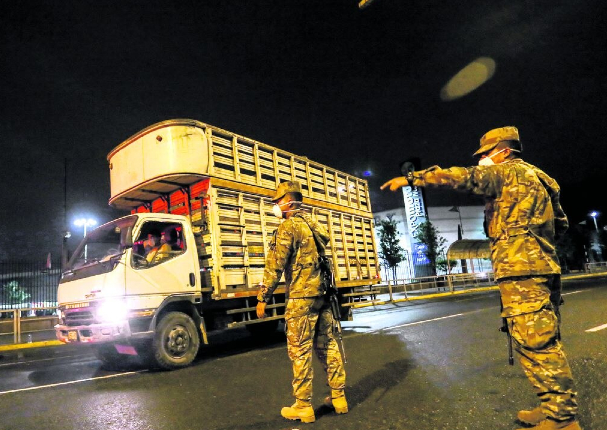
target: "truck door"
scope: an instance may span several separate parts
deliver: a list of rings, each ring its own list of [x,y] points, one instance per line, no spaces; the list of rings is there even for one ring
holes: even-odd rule
[[[193,236],[188,226],[180,222],[150,220],[146,220],[141,226],[134,242],[129,261],[126,279],[126,287],[127,295],[151,295],[150,300],[157,301],[160,296],[166,296],[175,293],[193,292],[200,289],[198,282],[197,254]],[[154,304],[150,303],[150,307]]]

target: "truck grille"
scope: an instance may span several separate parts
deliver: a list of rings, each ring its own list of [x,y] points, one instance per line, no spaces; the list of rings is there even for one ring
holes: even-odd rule
[[[74,310],[70,311],[65,311],[65,324],[68,326],[89,325],[94,323],[94,316],[91,310]]]

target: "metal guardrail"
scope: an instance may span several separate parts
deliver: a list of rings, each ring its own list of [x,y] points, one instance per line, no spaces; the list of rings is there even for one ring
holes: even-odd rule
[[[585,263],[584,268],[585,272],[591,272],[589,273],[607,271],[607,262],[596,262],[592,263]]]
[[[45,310],[57,310],[57,306],[49,306],[45,307],[35,307],[12,309],[0,309],[0,314],[12,313],[13,327],[13,339],[15,344],[21,343],[22,331],[22,323],[23,319],[47,318],[50,316],[42,317],[22,317],[22,313],[25,312]]]
[[[18,307],[23,307],[23,304],[32,304],[32,306],[44,306],[57,301],[57,287],[60,276],[60,265],[59,261],[47,261],[44,265],[39,261],[0,261],[0,309],[5,310],[9,310]]]
[[[480,273],[454,274],[448,275],[440,275],[427,277],[409,278],[396,279],[395,281],[389,280],[387,285],[390,297],[390,301],[394,301],[393,295],[395,289],[399,292],[404,292],[406,300],[411,292],[416,291],[424,291],[433,290],[439,292],[442,288],[446,291],[453,292],[458,288],[470,288],[494,285],[495,281],[493,272],[482,272]]]

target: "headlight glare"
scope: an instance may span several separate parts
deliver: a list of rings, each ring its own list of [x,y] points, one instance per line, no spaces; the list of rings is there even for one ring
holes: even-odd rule
[[[116,300],[111,300],[103,302],[98,308],[97,311],[97,317],[98,321],[102,322],[106,322],[113,323],[122,321],[127,318],[128,310],[126,303],[122,301]]]

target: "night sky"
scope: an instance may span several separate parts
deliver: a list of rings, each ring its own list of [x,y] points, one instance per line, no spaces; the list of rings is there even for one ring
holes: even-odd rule
[[[361,11],[356,0],[289,1],[281,0],[147,1],[27,0],[0,2],[0,124],[1,166],[0,259],[45,258],[48,252],[59,255],[65,219],[75,238],[83,233],[71,223],[77,216],[88,215],[103,223],[123,213],[108,208],[109,180],[106,157],[109,151],[136,132],[156,122],[174,118],[197,119],[357,175],[371,169],[372,206],[376,211],[398,207],[400,193],[379,192],[379,185],[397,174],[399,162],[416,155],[424,166],[472,165],[480,136],[493,127],[516,125],[520,131],[525,159],[545,170],[561,184],[563,206],[574,224],[585,220],[592,209],[601,211],[600,226],[607,215],[606,169],[607,149],[607,62],[604,0],[466,0],[376,0]],[[463,67],[481,56],[495,61],[495,75],[472,93],[449,102],[440,98],[442,87]],[[428,205],[475,203],[463,194],[429,191]],[[67,186],[67,217],[64,211],[64,182]]]

